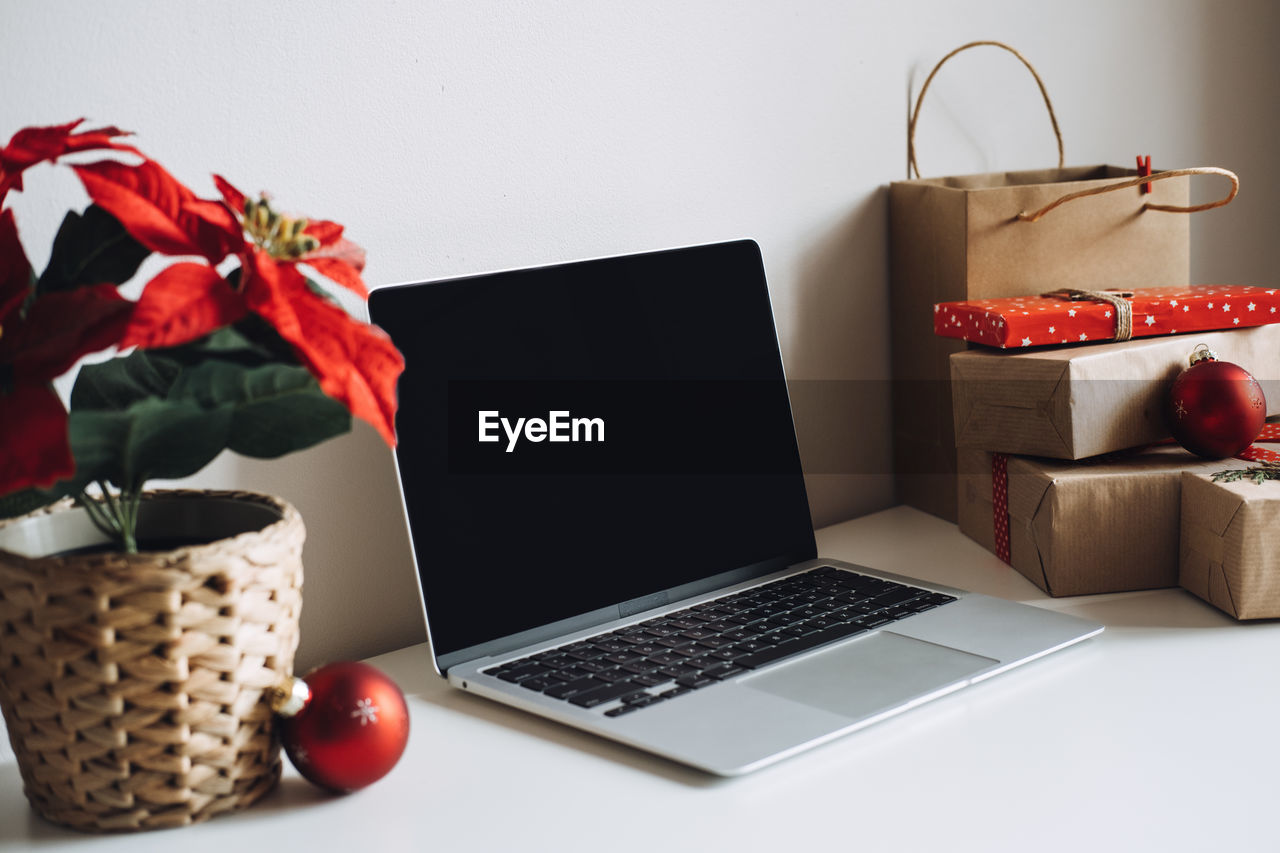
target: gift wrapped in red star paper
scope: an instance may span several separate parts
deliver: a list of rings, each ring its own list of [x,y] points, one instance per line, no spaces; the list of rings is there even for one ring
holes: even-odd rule
[[[1280,289],[1239,285],[1200,285],[1196,286],[1149,288],[1132,291],[1060,291],[1044,295],[938,303],[934,307],[934,334],[1004,348],[1068,344],[1248,327],[1280,322]]]

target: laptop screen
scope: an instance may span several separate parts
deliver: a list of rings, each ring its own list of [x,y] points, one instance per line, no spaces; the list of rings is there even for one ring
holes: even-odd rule
[[[698,592],[700,582],[756,576],[817,555],[761,256],[755,242],[740,241],[375,290],[370,299],[371,319],[389,333],[407,361],[399,386],[397,463],[434,652],[439,662],[463,650],[489,652],[502,637],[536,642],[542,629],[591,613],[603,620],[661,604],[667,591]]]

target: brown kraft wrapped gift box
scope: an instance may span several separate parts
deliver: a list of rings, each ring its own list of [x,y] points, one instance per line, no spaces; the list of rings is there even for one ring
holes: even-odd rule
[[[1010,565],[1050,595],[1059,596],[1113,592],[1177,586],[1181,479],[1184,471],[1205,473],[1244,464],[1235,460],[1205,461],[1178,447],[1166,445],[1106,458],[1075,462],[1016,456],[1007,457],[1007,497]],[[962,448],[959,452],[959,525],[962,532],[995,553],[996,549],[993,501],[992,453]]]
[[[1263,387],[1270,415],[1280,413],[1280,324],[1252,328],[1077,346],[1017,350],[973,349],[952,355],[951,370],[956,444],[961,447],[1065,459],[1079,459],[1153,443],[1169,437],[1165,419],[1165,401],[1174,378],[1188,365],[1188,356],[1199,343],[1206,343],[1222,360],[1238,364],[1250,371]]]
[[[1237,619],[1280,618],[1280,481],[1271,480],[1258,484],[1248,480],[1214,483],[1207,474],[1186,472],[1182,477],[1180,570],[1179,581],[1181,586]],[[1240,463],[1218,467],[1240,467]]]

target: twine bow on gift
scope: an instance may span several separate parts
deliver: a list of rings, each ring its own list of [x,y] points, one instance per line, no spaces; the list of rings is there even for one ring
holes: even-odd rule
[[[1008,454],[992,453],[993,529],[996,555],[1004,562],[1011,565],[1010,522],[1008,499]],[[1263,482],[1253,473],[1280,467],[1280,451],[1258,446],[1258,443],[1280,443],[1280,423],[1266,423],[1251,445],[1236,455],[1237,459],[1262,463],[1262,468],[1246,469],[1223,472],[1213,475],[1215,480],[1224,479],[1253,479],[1257,482]],[[1238,477],[1225,477],[1238,472]]]
[[[1071,301],[1097,301],[1111,304],[1115,310],[1116,328],[1114,341],[1129,341],[1132,336],[1132,306],[1129,300],[1135,292],[1114,290],[1105,291],[1064,288],[1043,294],[1043,297],[1056,298]]]

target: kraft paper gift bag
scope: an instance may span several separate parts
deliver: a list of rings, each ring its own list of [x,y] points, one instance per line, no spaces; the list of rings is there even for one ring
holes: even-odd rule
[[[1232,173],[1209,166],[1139,175],[1137,170],[1104,165],[1064,168],[1062,138],[1044,85],[1032,65],[1014,49],[998,42],[973,42],[951,52],[937,64],[921,88],[909,125],[908,144],[910,165],[917,176],[914,136],[920,106],[932,78],[946,61],[963,50],[984,45],[1004,48],[1021,60],[1038,82],[1058,141],[1058,168],[898,181],[890,184],[889,204],[891,287],[890,291],[895,460],[899,500],[950,520],[956,520],[955,446],[949,387],[949,355],[967,347],[964,341],[936,337],[933,332],[934,303],[1038,294],[1065,288],[1088,290],[1188,285],[1189,281],[1189,218],[1178,214],[1224,205],[1234,197],[1238,182]],[[1219,174],[1233,181],[1229,197],[1203,205],[1189,206],[1189,175]]]

